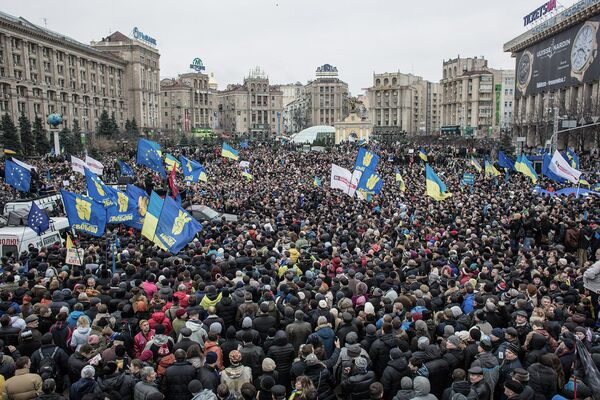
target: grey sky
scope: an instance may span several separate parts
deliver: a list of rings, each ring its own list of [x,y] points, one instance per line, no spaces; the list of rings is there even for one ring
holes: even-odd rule
[[[501,50],[503,44],[524,31],[522,17],[542,4],[545,0],[456,0],[452,1],[362,0],[191,0],[170,1],[106,0],[100,2],[55,0],[51,2],[39,0],[0,0],[0,10],[43,26],[46,17],[48,28],[85,43],[99,39],[117,30],[130,36],[134,26],[157,39],[161,57],[161,77],[174,77],[179,73],[189,72],[189,65],[194,57],[201,57],[209,72],[214,72],[222,90],[227,83],[239,83],[253,66],[261,66],[273,83],[305,82],[313,78],[316,67],[325,63],[337,66],[342,79],[349,83],[351,92],[356,95],[372,84],[372,72],[398,71],[416,74],[433,81],[440,80],[442,60],[458,56],[485,56],[493,68],[514,68],[514,60]],[[568,7],[576,1],[566,0],[561,3]]]

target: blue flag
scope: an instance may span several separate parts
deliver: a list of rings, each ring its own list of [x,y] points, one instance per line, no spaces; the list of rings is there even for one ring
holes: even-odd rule
[[[383,185],[383,181],[379,175],[374,172],[374,170],[367,170],[361,174],[361,178],[357,186],[357,190],[361,190],[369,194],[379,194],[381,191]]]
[[[119,160],[119,164],[121,175],[130,176],[135,176],[135,173],[132,167],[127,164],[123,161]]]
[[[27,226],[33,230],[39,235],[40,235],[49,229],[49,218],[45,211],[39,208],[36,203],[32,201],[32,203],[28,217]]]
[[[100,178],[96,174],[92,172],[87,168],[84,167],[85,176],[86,180],[88,195],[90,197],[94,200],[101,203],[106,207],[109,207],[115,205],[117,201],[117,197],[116,190],[104,184]]]
[[[501,151],[499,151],[498,154],[498,165],[502,168],[513,170],[515,169],[514,162],[507,156]]]
[[[180,160],[182,165],[182,169],[184,177],[184,181],[188,182],[198,182],[199,180],[205,182],[207,181],[206,171],[204,167],[200,164],[181,155],[180,156]]]
[[[107,218],[107,214],[105,209],[102,204],[95,201],[92,198],[63,190],[61,190],[61,194],[66,214],[69,221],[70,227],[79,231],[88,233],[94,236],[100,237],[104,234]]]
[[[119,190],[114,190],[116,197],[116,202],[107,208],[107,215],[108,219],[107,223],[111,223],[115,224],[133,222],[137,215],[137,206],[136,199],[131,198],[129,195]]]
[[[239,145],[241,149],[247,149],[249,146],[249,144],[247,140],[243,140],[245,141],[241,141]]]
[[[30,171],[14,162],[10,160],[6,160],[5,167],[5,182],[17,190],[21,192],[30,192],[31,175]]]
[[[573,149],[569,147],[566,151],[566,156],[568,157],[564,158],[568,161],[572,168],[579,170],[580,168],[580,162],[579,158],[576,154]]]
[[[161,149],[159,144],[155,142],[148,140],[144,139],[140,139],[138,143],[136,161],[137,164],[145,166],[159,173],[161,176],[166,177],[166,173],[164,168]]]
[[[187,244],[191,242],[196,234],[201,231],[202,225],[198,222],[186,211],[182,208],[171,198],[167,196],[164,201],[164,203],[156,229],[155,234],[171,253],[178,254]]]
[[[126,221],[125,224],[136,229],[141,230],[143,226],[144,219],[148,206],[149,201],[149,197],[146,192],[142,189],[134,185],[128,184],[126,190],[126,192],[130,199],[133,203],[137,212],[134,216],[134,219],[131,221]]]
[[[550,154],[546,153],[543,158],[542,170],[541,173],[550,179],[562,184],[568,182],[567,180],[560,176],[556,174],[549,168],[551,163],[552,157]]]
[[[375,170],[380,158],[377,154],[368,150],[365,148],[360,148],[356,159],[354,169],[363,172],[367,170],[371,171],[375,171]]]

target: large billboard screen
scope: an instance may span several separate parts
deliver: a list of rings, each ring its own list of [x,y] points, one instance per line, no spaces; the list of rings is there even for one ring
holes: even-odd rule
[[[567,86],[576,86],[582,83],[597,80],[600,76],[600,60],[597,53],[600,21],[600,16],[595,16],[584,22],[570,28],[530,47],[516,54],[516,96],[530,95],[545,91],[551,91]]]

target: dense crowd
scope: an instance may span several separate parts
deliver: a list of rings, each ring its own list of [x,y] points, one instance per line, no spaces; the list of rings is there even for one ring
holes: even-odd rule
[[[249,161],[254,180],[243,179],[238,163],[222,158],[216,148],[171,149],[175,155],[181,152],[205,165],[209,182],[187,185],[179,182],[184,204],[202,204],[239,217],[238,222],[203,221],[203,230],[179,255],[168,254],[127,226],[110,226],[102,239],[78,234],[75,245],[85,250],[83,266],[65,265],[66,248],[59,243],[3,256],[0,273],[0,388],[5,399],[135,399],[209,400],[213,399],[304,400],[353,399],[434,400],[596,398],[600,395],[600,337],[596,334],[600,287],[600,202],[598,196],[546,197],[533,192],[530,179],[514,172],[491,180],[478,173],[474,186],[460,185],[463,172],[471,171],[467,152],[449,146],[428,148],[430,162],[453,196],[441,203],[425,196],[424,164],[403,147],[377,147],[381,160],[377,172],[385,179],[382,194],[364,202],[328,187],[331,163],[352,169],[357,152],[356,145],[337,146],[326,152],[302,152],[296,147],[262,143],[240,151],[240,159]],[[34,160],[33,192],[68,186],[68,190],[85,193],[85,180],[61,157]],[[117,157],[134,166],[135,151],[103,155],[105,183],[118,180]],[[135,166],[134,183],[149,191],[166,188],[166,182],[145,167]],[[598,181],[599,158],[581,155],[581,163],[590,181]],[[3,202],[16,196],[14,190],[2,184]],[[543,177],[538,184],[547,189],[561,187]],[[405,192],[395,180],[396,168],[404,176]],[[119,238],[113,265],[110,247]],[[322,178],[322,186],[314,185],[314,176]]]

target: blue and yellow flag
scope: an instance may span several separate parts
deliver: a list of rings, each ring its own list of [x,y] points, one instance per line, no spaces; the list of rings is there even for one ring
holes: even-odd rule
[[[222,150],[221,155],[222,157],[229,158],[236,161],[239,159],[238,152],[228,144],[224,142],[222,146]]]
[[[321,179],[319,177],[315,176],[314,175],[313,182],[313,186],[316,187],[321,187],[322,183]]]
[[[399,169],[396,168],[395,171],[395,179],[399,184],[399,188],[401,192],[405,192],[406,188],[403,178],[399,170]]]
[[[180,159],[182,167],[184,177],[184,181],[189,182],[196,182],[200,181],[207,182],[207,177],[205,168],[197,162],[189,159],[182,155],[180,155]]]
[[[515,163],[515,170],[523,174],[531,179],[533,183],[536,183],[538,179],[538,176],[531,163],[523,153],[517,159]]]
[[[142,189],[134,185],[128,184],[126,188],[126,193],[135,208],[136,212],[132,221],[126,221],[125,224],[138,230],[142,230],[143,225],[149,202],[149,198],[146,192]]]
[[[137,216],[137,208],[136,199],[131,198],[127,193],[114,189],[114,192],[116,196],[116,202],[107,208],[108,223],[117,224],[124,223],[122,224],[134,223]]]
[[[426,195],[431,197],[438,201],[441,201],[447,198],[452,196],[452,193],[446,192],[446,186],[439,178],[428,164],[426,164]]]
[[[598,192],[600,192],[600,183],[594,183],[596,184],[592,185],[591,190]]]
[[[482,170],[482,168],[479,162],[473,157],[471,157],[470,162],[470,164],[478,171],[476,172],[481,172]]]
[[[142,236],[150,240],[164,250],[168,249],[156,235],[156,232],[159,219],[163,206],[164,201],[159,195],[152,191],[146,212],[141,232]]]
[[[569,162],[572,168],[579,170],[580,168],[580,163],[579,158],[576,154],[573,149],[569,147],[566,152],[567,159]]]
[[[178,254],[186,245],[192,241],[196,234],[202,230],[202,225],[197,221],[186,211],[182,208],[171,198],[167,197],[164,201],[162,212],[156,228],[156,237],[163,243],[164,243],[169,251],[174,254]]]
[[[30,192],[31,174],[29,170],[18,164],[10,160],[6,160],[5,167],[5,183],[11,186],[17,190],[21,192]]]
[[[374,170],[366,170],[362,174],[357,187],[357,190],[360,190],[370,194],[379,194],[381,191],[383,185],[383,181],[379,175],[374,172]]]
[[[424,162],[428,162],[428,155],[424,148],[421,147],[419,150],[419,156]]]
[[[354,169],[363,172],[367,170],[374,171],[381,157],[373,152],[368,150],[364,148],[360,148],[355,162]]]
[[[95,201],[92,198],[63,190],[61,190],[61,194],[65,210],[69,223],[70,227],[79,231],[88,233],[94,236],[100,237],[104,234],[107,218],[107,213],[102,204]]]
[[[84,167],[88,196],[94,200],[101,203],[106,207],[109,207],[116,204],[117,196],[114,189],[105,185],[99,177],[94,173],[87,168]]]
[[[159,144],[155,142],[145,139],[140,139],[138,143],[136,161],[137,164],[145,166],[159,173],[161,176],[166,177],[166,173],[164,168],[161,149]]]
[[[253,175],[251,174],[249,169],[245,168],[243,169],[242,170],[241,175],[247,179],[249,181],[253,180]]]
[[[171,154],[166,154],[165,157],[164,162],[167,167],[166,170],[168,171],[172,171],[174,165],[176,165],[176,168],[179,173],[181,170],[181,164],[179,160],[174,156]]]
[[[580,176],[579,183],[581,185],[582,185],[590,187],[591,185],[591,183],[585,179],[581,177]]]
[[[495,167],[492,163],[487,160],[485,160],[485,176],[488,177],[496,177],[501,175],[501,174]]]

